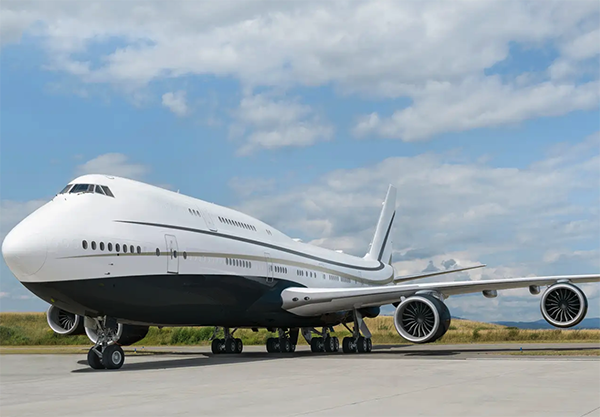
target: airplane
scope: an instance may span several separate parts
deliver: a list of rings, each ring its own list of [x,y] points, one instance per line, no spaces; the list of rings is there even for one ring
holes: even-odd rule
[[[372,351],[371,334],[364,319],[379,316],[381,306],[392,304],[395,308],[394,325],[399,335],[411,343],[431,343],[442,337],[450,327],[451,315],[444,301],[448,296],[480,292],[487,298],[496,297],[498,290],[527,287],[532,295],[539,295],[545,286],[540,302],[541,314],[547,322],[560,329],[577,325],[586,316],[588,303],[584,292],[575,284],[600,281],[600,274],[530,277],[452,282],[414,282],[420,279],[484,267],[479,265],[406,276],[394,276],[391,233],[396,213],[396,188],[389,186],[370,247],[363,257],[318,247],[289,237],[268,224],[238,211],[138,181],[110,175],[92,174],[75,178],[48,202],[23,220],[8,233],[2,244],[2,254],[10,270],[29,291],[50,304],[46,314],[49,327],[58,334],[86,334],[93,345],[86,356],[92,369],[120,369],[125,357],[122,347],[144,339],[150,326],[215,326],[210,349],[214,354],[243,352],[243,342],[233,334],[240,328],[265,328],[278,335],[266,341],[267,353],[289,353],[294,351],[301,333],[314,352],[339,352],[341,342],[331,334],[334,326],[343,324],[353,335],[342,340],[341,349],[344,353],[368,353]]]

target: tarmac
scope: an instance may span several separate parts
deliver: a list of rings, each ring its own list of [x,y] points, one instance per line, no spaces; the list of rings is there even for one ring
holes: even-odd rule
[[[79,354],[0,354],[0,416],[9,416],[262,416],[591,416],[600,417],[600,358],[576,356],[527,356],[519,351],[600,349],[600,343],[580,344],[413,345],[377,346],[371,354],[311,354],[304,345],[293,354],[267,354],[263,347],[246,347],[243,354],[211,355],[206,347],[160,347],[128,348],[126,362],[119,371],[94,371],[87,366],[84,350]]]

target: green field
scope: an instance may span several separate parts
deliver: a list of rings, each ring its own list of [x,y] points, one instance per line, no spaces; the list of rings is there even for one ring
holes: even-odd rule
[[[523,330],[492,324],[454,319],[446,336],[434,343],[443,344],[517,342],[545,342],[549,343],[566,342],[600,342],[600,330]],[[57,336],[47,325],[45,313],[0,313],[0,346],[61,346],[91,345],[86,335],[74,336]],[[151,327],[147,336],[135,345],[142,346],[191,345],[208,345],[213,329],[209,327],[156,328]],[[378,344],[404,344],[409,343],[398,335],[393,324],[393,318],[387,315],[365,320],[373,334],[373,343]],[[254,332],[249,329],[239,329],[234,335],[242,339],[245,345],[260,345],[265,343],[267,338],[275,336],[264,329]],[[335,335],[342,338],[351,334],[342,326],[336,326]],[[300,337],[299,344],[305,344],[304,338]]]

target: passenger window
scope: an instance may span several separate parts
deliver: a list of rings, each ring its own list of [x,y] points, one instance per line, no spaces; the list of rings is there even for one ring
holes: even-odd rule
[[[91,245],[92,250],[96,250],[96,243],[97,242],[93,241],[92,240]]]
[[[183,258],[186,259],[187,259],[187,253],[185,250],[183,253]]]
[[[116,243],[118,244],[115,244],[115,250],[116,252],[120,252],[120,244]]]
[[[82,244],[83,249],[87,249],[88,248],[88,244],[86,240],[84,240],[83,239]]]
[[[99,245],[100,250],[103,251],[104,251],[105,247],[105,246],[104,242],[100,242]]]
[[[141,254],[141,247],[139,246],[137,246],[137,253],[140,254]]]
[[[158,248],[156,248],[156,256],[160,256],[160,249]]]
[[[176,258],[177,258],[177,250],[173,250],[173,257]]]
[[[127,245],[123,245],[123,252],[126,253],[127,253]]]
[[[113,248],[112,242],[111,244],[110,241],[107,245],[108,251],[112,252]]]

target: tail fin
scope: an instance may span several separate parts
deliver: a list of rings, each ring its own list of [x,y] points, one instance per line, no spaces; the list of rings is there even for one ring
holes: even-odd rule
[[[396,187],[389,185],[387,193],[372,242],[369,251],[365,256],[365,259],[372,259],[387,263],[391,263],[392,249],[392,244],[390,235],[395,215],[396,203]]]

